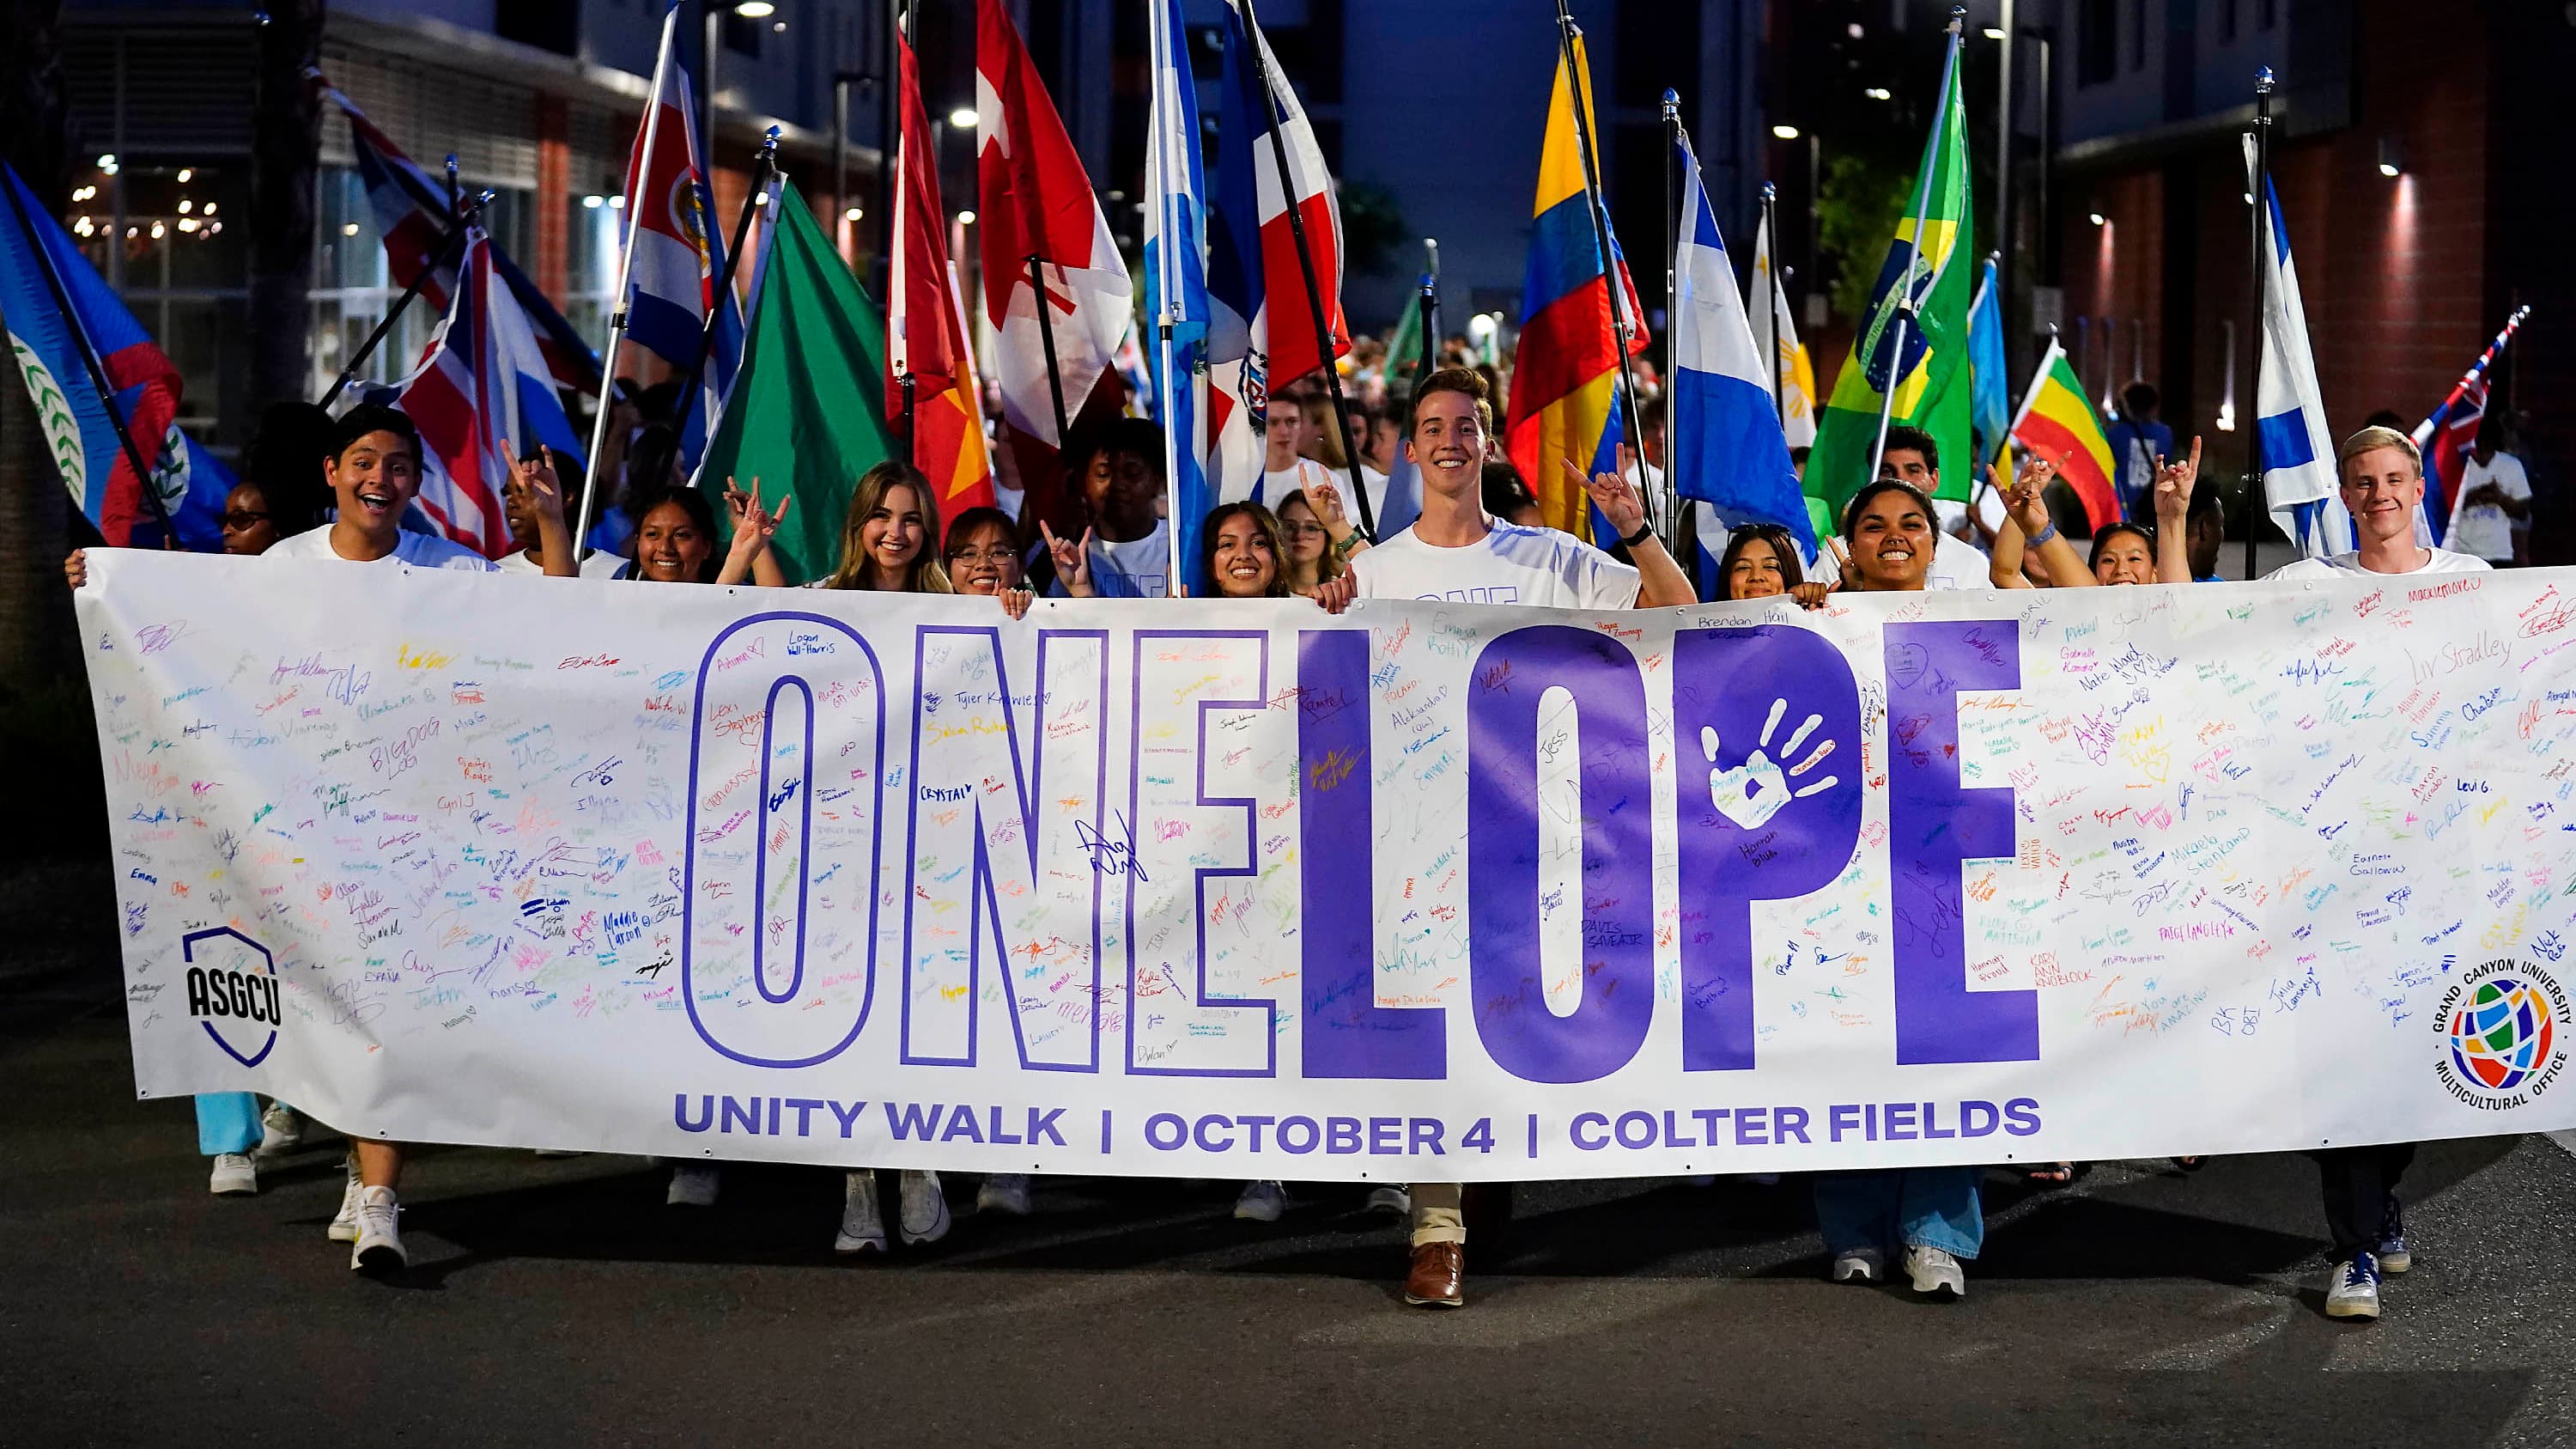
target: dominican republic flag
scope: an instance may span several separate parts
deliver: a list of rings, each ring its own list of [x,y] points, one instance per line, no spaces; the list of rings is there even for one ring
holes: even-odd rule
[[[398,384],[370,395],[403,409],[420,432],[423,449],[421,485],[416,505],[437,534],[494,559],[512,549],[501,499],[513,449],[525,454],[541,443],[557,452],[559,477],[579,477],[583,471],[581,444],[566,414],[529,320],[495,267],[495,250],[479,227],[470,230],[453,301],[418,369]]]
[[[1211,469],[1221,499],[1259,498],[1266,447],[1259,432],[1273,385],[1297,380],[1328,366],[1350,348],[1340,298],[1342,232],[1330,177],[1305,112],[1258,27],[1230,0],[1220,13],[1223,39],[1216,170],[1208,220],[1208,257]],[[1316,284],[1310,297],[1290,217],[1292,204],[1301,218]],[[1315,323],[1317,298],[1329,337],[1319,337]],[[1282,152],[1290,185],[1282,186]]]
[[[1206,435],[1201,426],[1211,305],[1204,272],[1205,192],[1196,86],[1190,67],[1182,0],[1151,0],[1148,16],[1154,82],[1146,170],[1148,209],[1143,268],[1152,370],[1152,411],[1164,434],[1174,560],[1167,577],[1207,592],[1207,582],[1194,577],[1204,521],[1214,503],[1205,469]]]
[[[2257,401],[2257,436],[2267,505],[2276,524],[2312,559],[2355,549],[2353,522],[2341,502],[2334,446],[2328,433],[2289,241],[2277,195],[2266,177],[2258,223],[2264,228],[2263,345]],[[2253,142],[2246,139],[2249,169]]]
[[[1810,557],[1818,545],[1771,390],[1771,369],[1759,351],[1692,149],[1685,137],[1676,143],[1684,177],[1682,220],[1675,257],[1676,308],[1672,320],[1671,440],[1667,466],[1680,495],[1713,504],[1734,522],[1770,522],[1790,530]]]
[[[679,6],[666,13],[650,102],[639,127],[626,175],[625,270],[621,292],[630,296],[626,339],[653,353],[685,376],[696,364],[710,308],[718,318],[702,378],[703,399],[687,399],[681,452],[683,469],[693,473],[703,449],[708,420],[718,415],[740,361],[744,329],[732,293],[717,294],[724,244],[706,176],[689,79],[676,54],[675,35]]]
[[[389,282],[404,289],[438,256],[456,218],[447,188],[416,165],[342,93],[331,86],[318,70],[307,70],[307,81],[343,112],[350,126],[353,156],[387,255]],[[493,265],[532,323],[550,369],[560,386],[595,396],[601,389],[601,369],[595,353],[541,291],[496,247]],[[423,288],[422,296],[435,310],[448,307],[456,278],[453,266],[441,268]]]
[[[2426,489],[2421,508],[2430,542],[2439,547],[2446,538],[2456,512],[2464,471],[2481,422],[2488,393],[2487,371],[2530,311],[2525,307],[2518,310],[2432,414],[2411,435],[2423,456]]]
[[[27,388],[43,443],[72,499],[110,546],[160,547],[166,539],[160,516],[166,511],[182,547],[201,551],[221,548],[220,511],[234,480],[226,468],[174,425],[182,399],[182,376],[83,257],[75,243],[5,163],[0,164],[8,195],[0,210],[0,308],[17,371]],[[83,347],[99,359],[114,394],[114,416],[100,398],[84,357]],[[119,417],[151,476],[139,479],[116,429]],[[68,299],[69,315],[57,306],[48,268]],[[160,507],[143,493],[147,483]]]
[[[1089,180],[1026,48],[999,0],[979,0],[976,53],[979,150],[977,223],[985,314],[998,335],[993,370],[1008,427],[1034,447],[1020,452],[1022,479],[1042,518],[1059,521],[1060,477],[1052,454],[1061,447],[1048,363],[1050,334],[1066,418],[1079,418],[1115,355],[1132,318],[1133,286]],[[1050,328],[1039,326],[1040,292],[1032,280],[1031,258],[1036,257]]]

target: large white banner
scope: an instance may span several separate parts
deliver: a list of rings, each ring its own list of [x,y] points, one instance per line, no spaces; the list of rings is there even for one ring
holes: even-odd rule
[[[1601,615],[1435,601],[1364,604],[1338,620],[1305,603],[1045,602],[1014,624],[989,600],[619,584],[96,551],[80,604],[109,787],[137,1081],[143,1095],[257,1088],[349,1131],[401,1139],[889,1166],[1318,1179],[1499,1179],[2121,1157],[2297,1148],[2576,1126],[2565,946],[2576,934],[2576,574],[2541,572],[2332,583],[1854,597],[1814,615],[1777,603]]]

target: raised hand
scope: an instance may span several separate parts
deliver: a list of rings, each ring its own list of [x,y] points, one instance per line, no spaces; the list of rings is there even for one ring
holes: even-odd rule
[[[1054,534],[1050,526],[1041,520],[1041,532],[1055,565],[1056,571],[1068,594],[1075,597],[1091,597],[1092,591],[1089,569],[1089,552],[1094,540],[1094,530],[1087,526],[1079,542],[1066,540]]]
[[[1317,482],[1306,489],[1307,500],[1329,535],[1337,537],[1351,528],[1338,492],[1338,486],[1328,480]]]
[[[504,436],[500,441],[502,451],[509,464],[513,481],[525,490],[537,505],[541,519],[562,520],[565,514],[564,497],[558,474],[553,464],[551,449],[541,446],[535,459],[521,459],[510,440]]]
[[[1988,481],[2002,493],[2007,513],[2027,538],[2036,539],[2048,530],[2050,521],[2044,498],[2046,488],[2056,475],[2056,465],[2053,460],[2035,455],[2021,466],[2010,488],[2004,488],[1989,464],[1987,473]]]
[[[1633,485],[1622,475],[1606,472],[1587,477],[1568,459],[1560,459],[1561,465],[1568,476],[1584,489],[1604,518],[1622,538],[1633,535],[1645,521],[1645,508]]]
[[[2180,526],[2187,517],[2191,496],[2197,479],[2203,440],[2196,434],[2192,440],[2191,452],[2187,459],[2170,461],[2160,455],[2153,485],[2155,512],[2161,526]]]
[[[744,494],[729,475],[725,502],[735,530],[729,552],[738,556],[755,555],[770,547],[793,502],[793,494],[783,497],[774,515],[762,508],[760,500],[760,481],[756,476],[749,492]]]

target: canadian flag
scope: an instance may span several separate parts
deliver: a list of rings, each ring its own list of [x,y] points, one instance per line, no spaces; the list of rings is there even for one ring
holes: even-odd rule
[[[979,0],[977,52],[980,252],[984,309],[999,338],[993,365],[1005,421],[1020,434],[1055,449],[1062,445],[1048,363],[1050,341],[1066,417],[1078,416],[1114,356],[1132,317],[1132,282],[1078,156],[1020,38],[999,0]],[[1045,327],[1040,324],[1040,299],[1031,260],[1044,285]]]

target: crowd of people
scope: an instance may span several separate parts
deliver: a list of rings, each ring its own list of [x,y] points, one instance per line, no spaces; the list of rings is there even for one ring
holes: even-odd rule
[[[1701,601],[1684,563],[1668,553],[1628,475],[1567,473],[1615,537],[1605,548],[1539,524],[1532,489],[1499,458],[1490,365],[1442,367],[1397,400],[1382,371],[1363,358],[1347,434],[1311,388],[1285,387],[1270,408],[1264,497],[1223,504],[1207,516],[1191,574],[1218,598],[1306,598],[1335,613],[1355,598],[1440,599],[1600,610],[1649,609]],[[729,485],[716,506],[678,477],[669,428],[618,429],[626,487],[603,516],[620,545],[583,561],[568,524],[576,481],[539,452],[515,464],[506,502],[514,549],[497,561],[402,524],[420,481],[420,443],[409,418],[371,403],[332,419],[311,409],[273,413],[222,519],[227,553],[683,583],[787,585],[771,544],[793,501]],[[1837,535],[1813,558],[1777,521],[1747,521],[1727,530],[1715,573],[1719,597],[1829,607],[1836,595],[1955,588],[2176,586],[2214,579],[2221,531],[2216,497],[2198,485],[2200,449],[2132,429],[2131,447],[2149,451],[2129,487],[2136,520],[2099,530],[2080,551],[2052,510],[2053,463],[2032,457],[2009,483],[1987,474],[1991,513],[1937,504],[1943,462],[1932,437],[1902,426],[1890,431],[1878,471],[1842,508]],[[1122,417],[1076,441],[1063,460],[1081,533],[1011,508],[973,508],[944,523],[930,482],[903,462],[878,463],[857,480],[836,568],[806,588],[988,596],[1015,619],[1038,597],[1165,595],[1170,521],[1161,438],[1153,423]],[[1818,1174],[1812,1191],[1835,1282],[1873,1284],[1901,1273],[1916,1293],[1956,1299],[1984,1235],[1978,1168],[1928,1167]],[[2422,547],[2414,537],[2423,463],[2406,433],[2374,424],[2340,447],[2341,492],[2361,539],[2356,552],[2290,564],[2273,577],[2481,571],[2527,510],[2528,486],[2494,473],[2469,488],[2463,510],[2495,509],[2505,532],[2460,530],[2465,553]],[[2382,1277],[2411,1265],[2396,1185],[2414,1149],[2400,1144],[2318,1151],[2334,1258],[2325,1309],[2336,1317],[2377,1317]],[[1405,1302],[1451,1308],[1465,1302],[1467,1193],[1460,1184],[1416,1183],[1371,1197],[1412,1220]],[[300,1143],[307,1127],[292,1108],[228,1093],[199,1099],[200,1140],[217,1194],[257,1191],[257,1159]],[[342,1208],[329,1227],[359,1269],[406,1263],[398,1225],[401,1144],[352,1137]],[[1373,541],[1353,519],[1352,493],[1382,490],[1400,455],[1421,474],[1421,513],[1410,527]],[[894,1228],[905,1243],[935,1242],[952,1226],[946,1191],[935,1172],[901,1172]],[[837,1251],[886,1252],[889,1237],[873,1170],[847,1173]],[[669,1178],[671,1205],[710,1207],[720,1192],[719,1167],[684,1163]],[[1029,1179],[997,1174],[979,1185],[979,1211],[1027,1213]],[[1287,1198],[1280,1182],[1253,1182],[1238,1196],[1238,1217],[1275,1220]],[[75,589],[87,580],[85,554],[72,554],[65,571]],[[2042,1164],[2040,1181],[2066,1181],[2072,1164]]]

